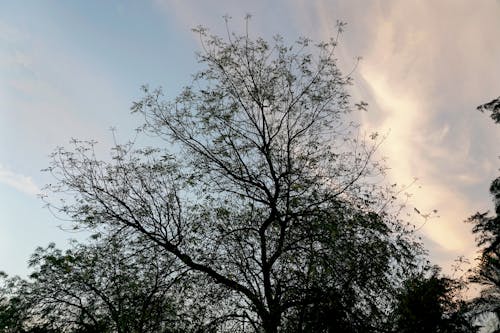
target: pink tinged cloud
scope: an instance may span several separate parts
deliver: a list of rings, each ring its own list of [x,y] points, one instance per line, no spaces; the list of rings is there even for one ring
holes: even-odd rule
[[[441,263],[446,265],[459,255],[474,257],[476,249],[470,227],[462,222],[475,211],[488,209],[490,202],[487,197],[487,184],[496,174],[498,150],[499,134],[487,118],[474,111],[476,105],[498,95],[500,44],[495,42],[500,26],[500,5],[495,2],[472,3],[468,1],[348,1],[316,1],[313,5],[306,1],[295,0],[301,9],[296,18],[306,29],[319,28],[314,32],[323,39],[332,35],[336,19],[348,20],[348,24],[339,56],[346,59],[361,55],[364,59],[355,73],[356,81],[352,95],[370,101],[369,112],[361,119],[365,130],[390,134],[379,152],[386,157],[391,168],[390,180],[400,183],[408,183],[417,176],[423,189],[413,188],[412,202],[422,213],[438,209],[440,218],[429,220],[422,229],[423,234],[434,243],[433,248],[441,253]],[[485,196],[477,197],[463,189],[474,187],[477,191],[478,186],[484,187]],[[413,221],[418,227],[421,223],[419,215]]]

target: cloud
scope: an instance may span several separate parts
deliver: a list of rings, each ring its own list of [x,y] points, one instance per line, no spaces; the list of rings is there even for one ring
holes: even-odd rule
[[[500,48],[490,44],[490,39],[500,27],[480,23],[499,8],[476,7],[472,9],[469,2],[441,2],[431,8],[419,2],[410,3],[386,2],[386,7],[378,12],[375,37],[367,51],[366,61],[360,68],[361,77],[372,90],[379,120],[365,119],[367,125],[382,129],[391,128],[391,135],[382,152],[388,155],[393,166],[392,178],[400,181],[415,176],[421,179],[425,188],[415,196],[415,205],[427,210],[440,209],[442,218],[435,223],[428,224],[424,229],[426,236],[445,248],[456,253],[473,251],[473,242],[469,227],[461,222],[474,211],[474,203],[477,199],[465,191],[472,185],[482,186],[494,175],[485,175],[476,162],[496,159],[495,143],[499,137],[493,132],[483,131],[478,120],[480,115],[474,112],[475,105],[484,95],[492,81],[491,72],[497,72],[500,68],[494,69],[494,62],[485,63],[483,54],[473,51],[489,47],[494,54],[500,55]],[[490,147],[482,152],[475,137],[490,143]]]
[[[423,188],[414,192],[413,204],[422,211],[439,210],[441,218],[427,223],[423,229],[424,236],[448,252],[448,262],[458,255],[474,256],[475,249],[470,227],[462,222],[478,209],[484,210],[490,203],[487,194],[487,185],[496,175],[497,156],[500,133],[488,119],[475,111],[475,106],[498,94],[500,65],[497,60],[500,56],[500,45],[495,40],[500,29],[498,18],[500,6],[495,2],[476,4],[464,1],[427,2],[423,1],[406,2],[395,1],[334,3],[323,1],[316,3],[315,13],[321,27],[332,26],[336,15],[346,17],[349,22],[348,30],[344,38],[344,58],[362,54],[364,59],[356,73],[357,81],[353,95],[370,101],[370,111],[361,119],[366,129],[390,133],[380,153],[388,157],[391,180],[404,183],[417,176]],[[332,33],[323,28],[321,34],[323,38]]]
[[[6,185],[26,194],[34,196],[40,193],[40,189],[34,182],[31,177],[16,173],[1,165],[0,166],[0,183]]]

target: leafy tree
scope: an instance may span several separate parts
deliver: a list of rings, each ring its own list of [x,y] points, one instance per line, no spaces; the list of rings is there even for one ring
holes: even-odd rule
[[[168,148],[149,148],[135,149],[132,143],[114,146],[111,162],[96,158],[93,142],[74,141],[75,150],[60,149],[54,153],[50,170],[59,181],[48,189],[55,193],[71,193],[75,195],[58,208],[78,224],[93,228],[105,225],[119,232],[136,233],[164,251],[167,258],[175,257],[177,265],[189,270],[196,283],[188,300],[206,311],[204,322],[217,331],[263,331],[269,333],[281,331],[363,331],[367,324],[374,333],[385,321],[384,316],[393,301],[391,294],[403,274],[412,269],[421,250],[398,220],[394,187],[379,185],[386,167],[373,157],[380,142],[376,135],[364,136],[347,117],[351,110],[346,89],[351,80],[338,69],[334,55],[338,38],[314,45],[305,37],[290,47],[278,36],[272,42],[229,33],[226,40],[210,35],[204,28],[198,28],[204,51],[197,56],[204,68],[194,76],[194,82],[173,101],[165,101],[161,90],[144,89],[144,98],[134,104],[132,110],[144,116],[143,130],[169,142]],[[321,325],[316,311],[333,316],[331,324]]]
[[[183,274],[169,258],[159,253],[159,249],[137,241],[131,242],[115,236],[101,238],[89,244],[74,243],[72,248],[62,252],[52,244],[45,248],[39,248],[31,258],[30,264],[34,271],[16,296],[29,305],[27,318],[23,321],[28,328],[31,323],[40,323],[57,331],[72,332],[187,332],[189,327],[183,327],[184,322],[181,314],[176,312],[176,305],[183,301],[176,298],[177,294],[174,290],[175,281]]]
[[[30,316],[30,304],[27,299],[23,294],[23,289],[26,285],[26,281],[18,277],[9,278],[5,273],[1,272],[0,275],[1,282],[0,293],[0,332],[7,333],[57,333],[62,332],[52,328],[45,323],[34,320]]]
[[[494,312],[500,319],[500,200],[500,177],[492,182],[490,189],[491,194],[496,197],[496,216],[490,216],[488,212],[484,213],[477,213],[467,220],[474,224],[473,231],[477,236],[477,243],[482,249],[479,265],[472,276],[471,281],[483,285],[484,289],[482,291],[481,297],[478,303],[483,310]]]
[[[472,232],[476,234],[477,245],[482,248],[481,256],[479,265],[472,276],[471,281],[480,284],[485,288],[482,291],[481,296],[477,301],[477,311],[482,312],[489,311],[495,313],[498,319],[500,317],[500,176],[492,182],[489,190],[493,198],[495,209],[494,216],[488,212],[482,213],[477,213],[467,220],[474,225]],[[496,123],[500,123],[500,97],[477,108],[482,111],[491,111],[491,117]]]
[[[16,332],[22,332],[23,328],[22,324],[25,316],[25,309],[20,299],[16,295],[16,290],[17,280],[8,278],[7,274],[0,272],[1,285],[0,290],[0,330],[5,333]]]
[[[458,295],[461,290],[464,286],[460,281],[440,276],[438,267],[434,267],[428,272],[419,274],[406,280],[403,287],[397,296],[397,305],[394,310],[393,315],[394,332],[402,333],[451,332],[474,332],[478,330],[472,324],[470,319],[466,313],[467,308],[465,303]]]

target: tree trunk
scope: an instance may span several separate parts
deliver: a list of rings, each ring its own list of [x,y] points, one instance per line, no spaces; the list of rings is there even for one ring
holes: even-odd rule
[[[280,317],[281,317],[279,313],[271,313],[263,320],[263,324],[264,332],[267,333],[278,333],[278,328],[280,324]]]

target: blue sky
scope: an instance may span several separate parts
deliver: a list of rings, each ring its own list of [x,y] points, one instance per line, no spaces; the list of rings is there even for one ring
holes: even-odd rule
[[[377,130],[389,136],[379,152],[387,157],[392,169],[387,180],[408,183],[418,176],[418,184],[412,188],[411,202],[422,211],[439,210],[440,219],[430,219],[420,232],[434,261],[446,267],[459,255],[474,257],[475,249],[469,226],[461,222],[477,210],[491,209],[491,203],[487,192],[488,184],[498,173],[500,129],[486,116],[474,111],[476,106],[500,95],[500,45],[497,40],[500,29],[500,2],[441,1],[308,1],[304,0],[276,1],[196,1],[192,0],[120,1],[4,1],[0,3],[0,269],[10,274],[27,274],[26,261],[35,247],[53,241],[63,245],[66,239],[79,235],[64,233],[56,227],[63,222],[54,218],[35,195],[44,184],[54,180],[39,171],[49,163],[48,155],[57,145],[66,145],[72,137],[99,140],[102,153],[113,143],[109,127],[116,127],[118,139],[125,141],[133,135],[133,129],[140,125],[140,119],[129,112],[130,104],[140,96],[140,85],[163,86],[168,96],[175,96],[197,68],[194,53],[199,47],[197,37],[190,29],[202,23],[218,34],[224,32],[223,14],[232,15],[232,28],[240,32],[246,12],[252,14],[251,33],[269,38],[278,32],[290,40],[302,35],[318,40],[332,36],[337,19],[349,22],[338,55],[346,71],[352,67],[357,56],[365,58],[355,72],[355,83],[352,88],[353,102],[362,99],[370,103],[369,111],[360,119],[365,130]],[[417,215],[409,218],[417,226],[422,222]]]

